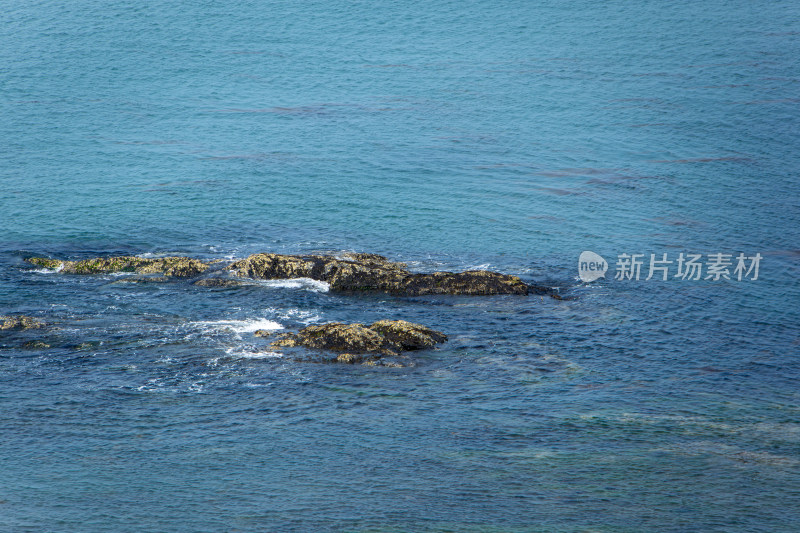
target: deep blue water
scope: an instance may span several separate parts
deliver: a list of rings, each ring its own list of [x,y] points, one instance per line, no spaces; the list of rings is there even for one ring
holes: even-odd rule
[[[791,1],[398,3],[166,2],[10,2],[3,3],[0,28],[0,313],[30,313],[53,325],[46,331],[0,335],[0,529],[4,531],[795,531],[800,520],[800,289],[800,154],[800,4]],[[38,271],[22,261],[33,254],[70,259],[116,254],[177,254],[225,261],[257,252],[342,252],[377,252],[421,271],[486,267],[557,287],[571,299],[508,296],[411,298],[335,295],[310,284],[262,283],[222,291],[190,284],[125,284],[123,276],[69,276]],[[445,331],[450,342],[414,356],[416,367],[397,369],[299,363],[270,355],[251,331],[273,321],[287,330],[327,321],[367,322],[400,317]],[[762,254],[758,280],[614,280],[614,262],[622,253],[663,254]],[[591,249],[612,263],[608,278],[587,285],[578,281],[577,255]],[[51,345],[46,349],[23,349],[35,337]]]

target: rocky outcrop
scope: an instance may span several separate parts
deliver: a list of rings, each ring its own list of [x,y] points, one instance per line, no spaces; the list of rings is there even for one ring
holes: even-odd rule
[[[459,272],[411,273],[405,263],[390,261],[381,255],[364,253],[348,253],[337,256],[327,255],[291,255],[260,253],[234,262],[225,268],[237,277],[269,280],[280,279],[309,278],[327,283],[333,291],[350,293],[381,292],[400,296],[457,295],[542,294],[561,299],[557,292],[547,287],[524,283],[519,277],[485,270],[474,270]],[[169,277],[196,277],[208,270],[212,263],[186,257],[142,258],[133,256],[117,256],[76,261],[62,261],[39,257],[27,258],[28,263],[72,274],[92,274],[126,272],[142,274],[159,274]],[[210,277],[196,280],[195,285],[211,287],[232,287],[240,282],[222,277]],[[141,278],[142,282],[152,281],[159,278],[146,279]]]
[[[383,356],[396,356],[405,351],[425,349],[446,341],[447,337],[444,333],[413,323],[402,320],[381,320],[368,326],[360,323],[346,324],[337,322],[319,325],[311,325],[295,333],[282,334],[270,346],[277,349],[289,347],[304,347],[333,353],[328,361],[346,363],[350,364],[378,359]]]
[[[35,329],[43,328],[45,326],[44,322],[32,317],[24,315],[14,315],[10,316],[0,316],[0,330],[12,330]]]
[[[410,273],[405,263],[393,262],[377,254],[345,254],[339,257],[319,255],[286,255],[266,253],[255,254],[232,264],[227,268],[238,276],[263,279],[310,278],[329,283],[331,290],[342,292],[384,292],[395,295],[410,296],[450,294],[454,295],[539,294],[551,294],[552,290],[527,284],[515,276],[480,270],[461,272]]]
[[[210,264],[196,259],[184,257],[143,258],[132,256],[118,256],[103,258],[94,258],[78,261],[61,261],[47,258],[35,257],[26,259],[29,263],[46,268],[55,269],[65,273],[76,274],[94,274],[124,272],[133,272],[141,274],[162,274],[172,277],[193,277],[199,275],[209,268]]]

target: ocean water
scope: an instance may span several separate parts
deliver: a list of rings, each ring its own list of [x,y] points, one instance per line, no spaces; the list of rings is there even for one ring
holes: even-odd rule
[[[800,289],[800,155],[800,3],[787,1],[629,2],[239,2],[4,2],[0,29],[0,312],[39,316],[52,328],[0,335],[0,531],[41,531],[796,531],[800,516]],[[361,251],[383,254],[421,271],[487,268],[557,287],[567,298],[346,296],[309,281],[260,282],[232,289],[202,288],[184,282],[129,284],[124,276],[68,276],[30,267],[23,259],[34,255],[71,259],[117,254],[172,255],[228,260],[263,251],[290,253]],[[268,350],[254,329],[288,331],[327,321],[365,322],[398,317],[445,331],[450,342],[414,355],[415,366],[401,369],[294,362]],[[620,254],[665,254],[675,262],[680,254],[762,254],[758,279],[687,280],[671,279],[613,279]],[[610,267],[607,277],[586,285],[578,279],[578,255],[586,249],[603,255]],[[33,338],[51,345],[43,350],[22,347]]]

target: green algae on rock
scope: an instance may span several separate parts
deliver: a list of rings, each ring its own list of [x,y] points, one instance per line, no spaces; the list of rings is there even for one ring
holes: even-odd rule
[[[38,329],[42,328],[46,325],[43,321],[26,315],[12,315],[10,316],[0,316],[0,330],[7,330]]]
[[[445,342],[448,338],[445,334],[422,325],[400,320],[381,320],[368,326],[360,323],[347,324],[338,322],[308,326],[295,333],[282,334],[269,346],[273,348],[296,347],[304,347],[336,353],[329,361],[351,364],[368,360],[375,360],[383,356],[395,356],[404,351],[416,350],[430,348],[439,343]]]
[[[405,263],[393,262],[378,254],[354,253],[344,254],[338,257],[321,255],[288,255],[263,253],[253,255],[233,263],[227,268],[238,276],[262,279],[280,279],[304,277],[327,282],[332,290],[342,292],[385,292],[391,294],[405,296],[438,295],[483,295],[514,294],[525,295],[531,292],[538,294],[551,294],[548,288],[529,285],[516,276],[481,270],[459,272],[410,273]]]
[[[64,262],[59,260],[52,259],[40,257],[32,257],[25,260],[30,263],[45,268],[54,269],[58,269],[63,266]]]
[[[184,257],[143,258],[132,256],[116,256],[104,258],[94,258],[77,261],[60,261],[47,258],[35,257],[26,259],[29,263],[47,268],[58,269],[63,273],[76,274],[95,274],[125,272],[133,272],[141,274],[162,274],[173,277],[195,277],[209,268],[210,264],[196,259]]]
[[[405,351],[425,349],[433,347],[436,343],[442,343],[447,341],[447,337],[445,334],[422,325],[402,320],[380,320],[369,326],[370,329],[377,332],[382,335],[387,342],[401,350]]]

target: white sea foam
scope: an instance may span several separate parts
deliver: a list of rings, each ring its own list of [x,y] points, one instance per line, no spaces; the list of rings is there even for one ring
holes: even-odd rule
[[[295,308],[285,309],[287,310],[270,307],[263,310],[267,313],[272,314],[277,317],[284,320],[294,320],[307,325],[319,322],[321,319],[320,315],[312,311]]]
[[[325,282],[308,278],[294,278],[292,279],[260,280],[255,281],[257,284],[273,288],[283,288],[300,289],[318,292],[328,292],[330,288],[329,284]]]
[[[267,387],[272,385],[272,383],[259,383],[247,382],[243,384],[244,387],[251,388],[258,388]]]
[[[181,257],[186,256],[186,252],[164,252],[160,253],[144,252],[146,253],[137,254],[136,257],[147,259],[155,259],[169,257]]]
[[[64,268],[64,264],[63,262],[58,265],[55,269],[47,268],[35,269],[31,270],[31,272],[41,274],[53,274],[61,272]]]
[[[135,272],[126,272],[122,271],[120,272],[110,272],[103,274],[106,276],[115,278],[124,277],[130,277],[135,276],[138,274]]]
[[[200,327],[207,331],[220,330],[230,330],[236,333],[251,333],[261,329],[270,330],[279,330],[284,328],[280,323],[268,319],[260,318],[261,319],[243,320],[230,320],[208,321],[193,322],[192,325]]]
[[[225,350],[225,352],[228,356],[243,359],[268,359],[281,358],[283,355],[277,352],[267,351],[256,351],[251,349],[247,349],[239,347],[232,347]]]

